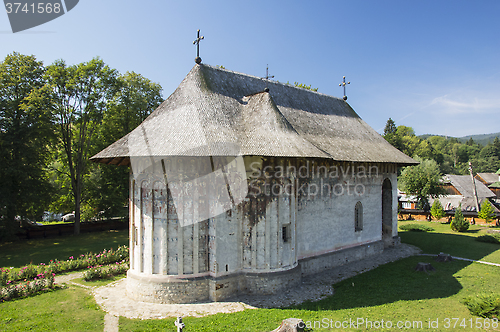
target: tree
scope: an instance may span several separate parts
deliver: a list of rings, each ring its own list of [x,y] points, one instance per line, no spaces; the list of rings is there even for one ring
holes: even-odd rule
[[[40,218],[50,198],[51,189],[48,179],[46,167],[48,156],[48,147],[52,139],[51,114],[43,107],[43,103],[30,103],[31,99],[45,100],[43,88],[45,83],[43,77],[45,69],[42,62],[37,61],[34,56],[28,56],[17,53],[12,53],[6,57],[4,61],[0,63],[0,207],[0,238],[11,236],[19,225],[16,219],[31,219]]]
[[[127,134],[138,126],[153,111],[163,102],[161,86],[134,72],[128,72],[118,77],[118,91],[109,102],[99,132],[99,138],[96,151],[103,149]],[[93,164],[90,176],[91,180],[88,187],[90,200],[88,210],[92,215],[100,211],[104,211],[104,217],[116,216],[123,212],[123,207],[127,202],[129,191],[128,185],[129,171],[127,167],[105,166],[101,164]]]
[[[391,119],[393,118],[389,118],[387,121],[386,125],[384,129],[384,136],[389,135],[387,134],[392,134],[396,133],[397,128],[396,127],[395,122]]]
[[[496,215],[494,210],[490,202],[486,199],[485,199],[481,205],[480,212],[478,213],[478,217],[486,221],[486,224],[490,222],[494,219]]]
[[[431,210],[431,215],[437,220],[438,220],[446,216],[446,214],[440,201],[438,200],[440,199],[435,199],[432,205]]]
[[[67,170],[67,175],[70,179],[75,211],[75,226],[74,233],[79,235],[82,194],[84,186],[84,176],[87,170],[92,144],[108,103],[115,93],[117,72],[105,65],[103,61],[97,58],[87,62],[71,66],[67,66],[63,60],[59,60],[47,68],[46,77],[51,93],[51,99],[50,106],[56,118],[58,139],[64,152],[63,162]]]
[[[499,155],[499,151],[496,145],[489,143],[491,144],[488,144],[481,149],[479,154],[480,158],[485,159],[492,157],[498,157]]]
[[[464,232],[468,230],[469,226],[469,222],[465,220],[464,216],[463,215],[461,207],[461,203],[460,203],[458,208],[456,209],[455,214],[450,226],[453,231],[460,232]]]
[[[440,195],[444,195],[445,191],[440,184],[441,175],[437,163],[433,160],[423,160],[417,157],[415,159],[421,163],[416,166],[409,166],[404,168],[398,180],[398,184],[401,190],[407,194],[411,194],[416,196],[418,200],[418,204],[420,208],[424,208],[428,203],[428,197],[436,198]]]
[[[398,126],[396,131],[399,135],[403,137],[404,136],[415,136],[415,133],[413,128],[412,127],[408,127],[403,125],[399,125],[401,126]]]
[[[402,143],[401,136],[397,134],[397,129],[395,123],[392,119],[393,118],[389,118],[384,129],[384,138],[392,145],[396,148],[402,151],[403,147]]]

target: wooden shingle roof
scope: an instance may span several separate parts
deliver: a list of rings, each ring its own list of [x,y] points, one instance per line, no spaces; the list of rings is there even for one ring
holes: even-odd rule
[[[410,165],[418,163],[395,148],[360,118],[352,108],[342,99],[281,83],[267,81],[268,92],[264,91],[267,82],[260,78],[202,64],[196,64],[174,92],[140,125],[130,133],[92,157],[93,161],[110,164],[129,165],[129,157],[254,155],[292,157],[317,157],[340,161],[394,163],[401,165]]]

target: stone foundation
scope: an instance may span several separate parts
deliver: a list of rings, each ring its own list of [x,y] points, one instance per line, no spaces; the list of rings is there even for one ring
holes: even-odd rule
[[[183,278],[164,276],[138,275],[129,269],[127,275],[127,292],[128,296],[139,301],[155,303],[190,303],[204,301],[220,301],[239,294],[252,294],[265,295],[274,294],[286,289],[296,286],[300,283],[301,277],[301,271],[299,266],[285,271],[261,273],[240,273],[219,277],[214,277],[209,275],[191,278]]]
[[[130,269],[127,273],[127,293],[129,297],[139,301],[155,303],[188,303],[197,302],[209,299],[209,278],[203,277],[184,279],[169,276],[153,275],[139,275]]]
[[[377,241],[348,248],[343,248],[336,251],[300,260],[298,265],[288,270],[275,272],[251,273],[242,272],[216,277],[209,275],[187,278],[181,278],[172,276],[150,275],[141,275],[129,270],[127,274],[127,292],[130,297],[140,301],[156,303],[191,303],[203,301],[221,301],[239,294],[245,294],[266,295],[275,294],[300,284],[302,275],[313,274],[384,252],[384,241]],[[395,245],[400,242],[398,236],[392,239]]]

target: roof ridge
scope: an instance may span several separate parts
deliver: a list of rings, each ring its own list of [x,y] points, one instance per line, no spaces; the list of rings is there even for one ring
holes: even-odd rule
[[[195,66],[203,66],[208,67],[215,70],[223,71],[234,74],[261,80],[263,81],[267,81],[270,83],[296,89],[300,91],[304,91],[327,97],[334,98],[343,101],[349,105],[348,102],[343,100],[343,98],[334,96],[328,94],[299,87],[297,87],[293,84],[281,82],[277,80],[271,80],[244,73],[239,72],[211,65],[204,63],[200,64],[195,64]],[[255,92],[258,93],[260,92]]]

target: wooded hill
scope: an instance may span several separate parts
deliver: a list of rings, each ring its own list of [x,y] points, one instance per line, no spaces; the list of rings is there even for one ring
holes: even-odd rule
[[[488,144],[493,142],[496,137],[500,138],[500,132],[496,132],[498,133],[485,134],[473,135],[469,135],[461,137],[453,137],[447,136],[448,139],[449,138],[455,138],[461,143],[465,143],[471,139],[472,138],[476,143],[484,146]],[[424,135],[420,135],[417,137],[424,140],[430,137],[435,136],[446,137],[446,136],[441,135],[425,134]]]

